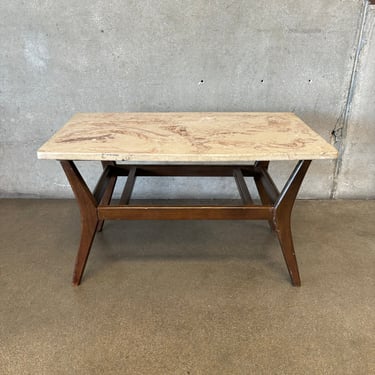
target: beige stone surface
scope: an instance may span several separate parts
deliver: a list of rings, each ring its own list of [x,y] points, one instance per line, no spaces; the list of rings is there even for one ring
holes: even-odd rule
[[[337,151],[293,113],[252,113],[244,112],[234,113],[230,112],[194,113],[184,112],[180,113],[83,113],[77,114],[45,144],[38,151],[38,159],[107,160],[141,162],[222,162],[268,160],[332,159],[337,157]]]

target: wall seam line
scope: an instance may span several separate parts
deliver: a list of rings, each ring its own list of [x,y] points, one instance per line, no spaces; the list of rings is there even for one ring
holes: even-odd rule
[[[358,66],[364,44],[363,42],[364,38],[364,32],[366,24],[369,3],[372,3],[368,0],[364,0],[361,10],[359,25],[359,30],[357,39],[354,59],[353,64],[348,91],[343,111],[341,116],[341,121],[337,122],[332,132],[332,136],[336,137],[334,142],[338,144],[338,157],[336,161],[333,176],[333,184],[330,196],[331,199],[337,199],[338,179],[341,171],[346,144],[346,139],[350,114],[351,114],[351,107],[358,77]]]

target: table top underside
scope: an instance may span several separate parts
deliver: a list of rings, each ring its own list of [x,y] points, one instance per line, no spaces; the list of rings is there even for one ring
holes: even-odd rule
[[[38,158],[43,159],[70,160],[103,160],[152,163],[209,163],[242,162],[260,160],[296,160],[333,159],[337,157],[337,150],[327,142],[293,113],[214,112],[208,113],[194,113],[183,112],[179,113],[78,113],[38,150]]]

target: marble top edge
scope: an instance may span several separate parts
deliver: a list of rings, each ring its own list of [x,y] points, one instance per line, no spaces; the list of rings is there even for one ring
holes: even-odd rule
[[[43,159],[142,161],[150,160],[171,162],[175,161],[188,162],[192,161],[201,162],[208,161],[257,160],[333,159],[337,157],[337,150],[312,129],[293,112],[96,112],[82,112],[75,115],[38,150],[38,158]],[[242,119],[237,123],[238,118]]]

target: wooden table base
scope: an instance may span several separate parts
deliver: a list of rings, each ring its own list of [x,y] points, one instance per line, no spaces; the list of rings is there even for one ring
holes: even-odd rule
[[[103,172],[93,192],[90,191],[73,161],[69,160],[62,160],[61,164],[66,174],[79,205],[81,216],[81,238],[73,275],[73,286],[80,284],[85,267],[96,232],[102,231],[104,220],[108,219],[115,220],[196,220],[200,219],[213,220],[267,220],[278,237],[291,280],[293,286],[301,286],[300,277],[292,239],[291,226],[291,213],[298,192],[311,161],[307,160],[300,160],[280,193],[268,172],[269,161],[260,161],[251,165],[118,165],[114,162],[102,162]],[[234,176],[242,201],[241,205],[129,205],[130,200],[135,181],[137,176]],[[119,204],[111,204],[112,196],[118,176],[128,176]],[[251,197],[244,178],[249,176],[253,177],[259,193],[262,204],[258,205],[254,203]]]

